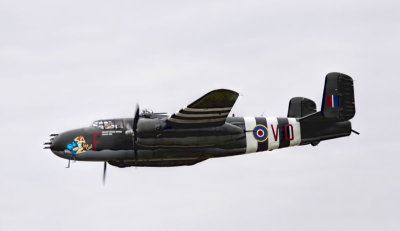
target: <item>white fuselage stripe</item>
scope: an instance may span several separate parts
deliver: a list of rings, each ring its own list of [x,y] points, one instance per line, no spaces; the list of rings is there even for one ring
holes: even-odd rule
[[[268,129],[269,136],[268,134],[268,150],[271,150],[279,148],[280,136],[279,132],[280,134],[279,128],[278,121],[276,117],[266,117],[267,121]]]
[[[253,130],[256,125],[256,121],[254,117],[244,117],[245,127],[246,133],[245,131],[246,137],[246,153],[250,153],[258,151],[257,150],[258,144],[257,140],[253,137]]]
[[[293,135],[292,133],[293,140],[290,141],[290,146],[294,146],[299,145],[301,141],[301,137],[300,124],[296,119],[297,118],[288,118],[288,122],[293,126]]]

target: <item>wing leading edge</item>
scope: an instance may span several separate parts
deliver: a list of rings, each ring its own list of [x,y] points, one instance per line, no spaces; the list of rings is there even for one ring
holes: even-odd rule
[[[172,115],[168,118],[168,122],[173,126],[186,127],[203,127],[216,126],[223,125],[233,106],[237,99],[239,94],[234,91],[226,89],[218,89],[210,92],[201,97],[189,105],[187,107]]]

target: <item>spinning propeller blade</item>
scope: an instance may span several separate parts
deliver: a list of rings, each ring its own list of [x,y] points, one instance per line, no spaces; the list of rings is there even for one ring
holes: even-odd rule
[[[105,185],[106,175],[107,162],[105,160],[104,164],[103,173],[103,185]]]
[[[135,158],[135,163],[137,163],[138,156],[137,143],[137,129],[138,123],[140,116],[140,109],[138,104],[136,104],[136,108],[135,115],[133,120],[133,124],[132,128],[133,132],[133,146]]]
[[[135,115],[134,117],[132,129],[135,131],[136,131],[140,114],[140,109],[138,104],[136,104]]]

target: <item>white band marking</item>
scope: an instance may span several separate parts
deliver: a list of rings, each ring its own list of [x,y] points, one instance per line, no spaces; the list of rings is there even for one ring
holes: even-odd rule
[[[254,117],[244,117],[245,126],[246,134],[246,153],[250,153],[258,151],[257,150],[258,144],[257,140],[253,137],[253,130],[256,125],[256,121]]]

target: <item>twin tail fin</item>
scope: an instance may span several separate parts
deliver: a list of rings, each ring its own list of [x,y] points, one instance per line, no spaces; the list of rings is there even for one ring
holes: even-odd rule
[[[355,108],[354,93],[353,80],[350,76],[336,72],[326,74],[321,110],[320,112],[317,112],[315,101],[302,97],[294,97],[289,101],[288,117],[298,118],[303,121],[305,120],[316,119],[337,122],[347,121],[353,118],[355,114]]]
[[[353,79],[349,76],[341,73],[333,72],[326,75],[325,84],[322,102],[321,111],[322,114],[325,118],[340,122],[349,120],[353,118],[355,114],[355,107],[354,94]]]

